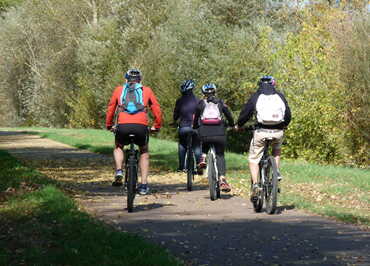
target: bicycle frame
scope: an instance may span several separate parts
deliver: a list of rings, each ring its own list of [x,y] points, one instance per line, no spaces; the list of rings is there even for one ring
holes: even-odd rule
[[[265,139],[265,143],[262,157],[259,164],[260,174],[260,185],[262,189],[262,194],[260,195],[259,204],[256,204],[255,210],[259,212],[262,208],[263,202],[265,199],[266,212],[270,214],[275,213],[277,202],[277,194],[279,190],[278,188],[277,173],[277,169],[275,159],[273,156],[269,155],[269,148],[274,138]]]
[[[263,151],[263,155],[259,163],[259,169],[260,173],[261,183],[264,184],[266,180],[265,179],[265,174],[263,174],[263,172],[268,166],[269,148],[269,147],[271,143],[272,139],[269,139],[265,140],[264,150]]]
[[[138,173],[138,151],[135,147],[134,140],[135,135],[129,135],[130,140],[130,144],[129,149],[125,149],[125,172],[126,170],[125,178],[125,182],[127,185],[127,206],[128,212],[132,212],[133,210],[133,204],[136,192],[137,179]]]
[[[192,131],[188,133],[187,134],[187,141],[185,159],[185,166],[187,170],[187,190],[190,191],[192,190],[192,183],[194,179],[195,161],[193,148],[192,145],[192,140],[194,132]]]
[[[217,159],[214,145],[212,144],[210,147],[209,152],[208,150],[208,155],[206,156],[212,156],[214,165],[216,180],[219,181],[218,171],[217,164]]]
[[[212,144],[211,144],[207,155],[207,159],[208,163],[207,164],[207,173],[209,185],[210,195],[211,200],[213,201],[220,197],[220,191],[218,171],[217,164],[217,159],[214,145]]]

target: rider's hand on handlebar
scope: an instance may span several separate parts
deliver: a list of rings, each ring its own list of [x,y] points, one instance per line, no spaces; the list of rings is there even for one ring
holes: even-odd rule
[[[117,127],[118,126],[114,125],[112,126],[107,126],[107,130],[109,130],[109,131],[114,133],[116,131]]]
[[[150,133],[158,133],[160,130],[160,128],[155,128],[153,125],[150,129]]]
[[[237,125],[236,124],[233,128],[234,131],[239,132],[243,131],[243,128],[242,128]]]

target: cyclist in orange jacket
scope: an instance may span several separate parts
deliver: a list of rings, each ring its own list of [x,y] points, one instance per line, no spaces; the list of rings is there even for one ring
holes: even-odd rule
[[[115,132],[115,147],[113,153],[116,171],[114,178],[113,186],[122,186],[123,175],[122,166],[124,159],[123,146],[129,144],[129,140],[128,136],[135,133],[135,142],[139,147],[140,154],[139,165],[141,172],[141,183],[138,187],[138,193],[144,195],[149,192],[149,188],[147,184],[147,179],[149,168],[149,153],[148,149],[149,133],[148,127],[149,121],[147,112],[150,109],[154,117],[154,124],[150,129],[157,132],[161,127],[162,122],[160,106],[151,88],[144,86],[140,83],[142,79],[142,73],[137,69],[131,69],[124,75],[126,82],[122,86],[118,86],[114,91],[109,102],[106,114],[106,128]],[[116,113],[116,121],[113,121]]]

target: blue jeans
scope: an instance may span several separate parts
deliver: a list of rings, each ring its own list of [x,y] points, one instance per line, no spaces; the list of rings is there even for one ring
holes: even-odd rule
[[[182,169],[181,170],[185,168],[185,161],[187,142],[187,135],[194,130],[190,127],[180,127],[179,130],[179,140],[178,149],[179,165],[179,169]],[[192,142],[193,152],[194,152],[197,164],[199,163],[201,154],[200,141],[199,137],[196,132],[193,133]]]

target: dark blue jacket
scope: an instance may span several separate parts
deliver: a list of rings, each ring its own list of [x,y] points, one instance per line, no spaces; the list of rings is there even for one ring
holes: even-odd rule
[[[195,110],[198,104],[199,100],[193,93],[192,91],[187,92],[189,93],[183,94],[178,100],[177,98],[176,104],[174,109],[173,118],[173,119],[175,123],[178,119],[179,121],[179,126],[182,127],[191,127],[193,123],[193,119]]]

